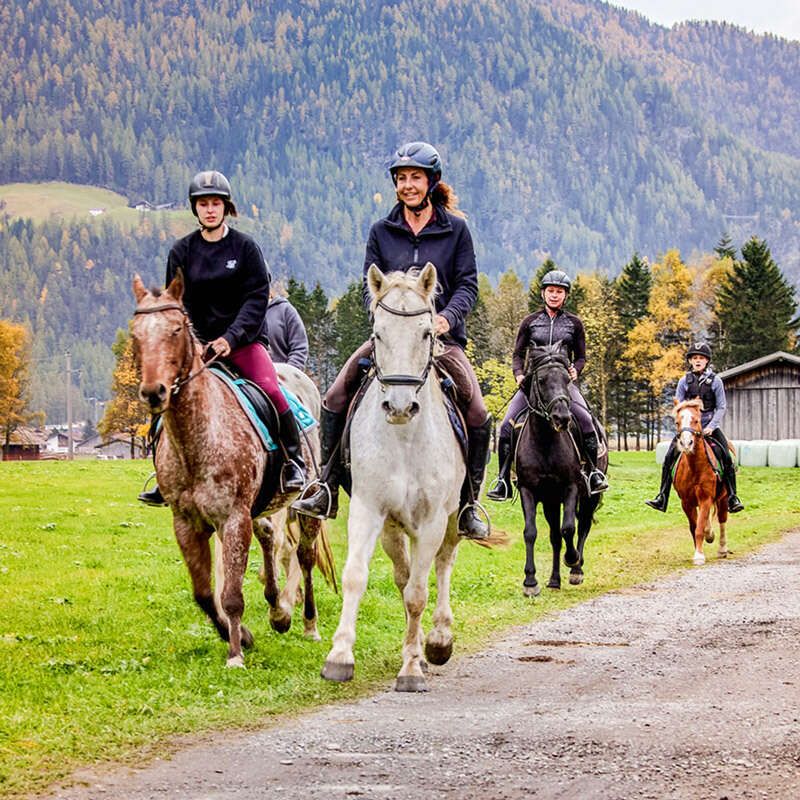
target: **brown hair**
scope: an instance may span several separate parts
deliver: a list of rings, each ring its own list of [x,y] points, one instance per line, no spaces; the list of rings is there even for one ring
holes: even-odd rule
[[[431,194],[431,199],[434,205],[440,205],[448,211],[458,216],[465,218],[466,214],[462,211],[458,209],[458,198],[451,186],[442,181],[439,181]]]

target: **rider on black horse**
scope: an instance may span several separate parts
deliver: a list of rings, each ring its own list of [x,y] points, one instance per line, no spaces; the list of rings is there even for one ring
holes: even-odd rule
[[[723,465],[723,473],[722,477],[728,492],[728,509],[731,514],[742,511],[744,507],[737,494],[735,467],[729,449],[727,440],[720,426],[726,410],[726,400],[724,387],[720,378],[709,368],[712,354],[709,345],[705,343],[696,343],[688,349],[686,356],[691,368],[678,382],[675,397],[678,403],[700,397],[703,403],[701,418],[704,435],[712,437],[720,446]],[[666,454],[662,469],[661,486],[658,494],[654,499],[645,501],[647,505],[662,512],[667,510],[669,494],[672,483],[672,471],[678,457],[677,434],[675,435]]]
[[[583,447],[587,465],[589,492],[595,494],[606,491],[609,487],[604,473],[597,468],[598,440],[592,417],[576,383],[580,372],[585,364],[585,333],[583,323],[578,316],[562,309],[572,285],[570,279],[562,270],[551,270],[544,275],[541,282],[541,295],[545,305],[542,309],[524,318],[519,328],[512,359],[512,370],[519,386],[525,378],[525,359],[530,346],[545,346],[560,343],[568,351],[571,362],[569,372],[571,380],[569,384],[570,410],[582,433]],[[511,401],[501,426],[498,447],[500,471],[497,480],[486,496],[497,501],[510,500],[513,495],[510,478],[513,458],[513,428],[515,420],[528,404],[525,392],[518,388]]]

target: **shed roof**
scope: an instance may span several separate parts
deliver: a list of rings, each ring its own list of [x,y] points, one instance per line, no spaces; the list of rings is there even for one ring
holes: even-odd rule
[[[722,381],[769,365],[773,363],[785,362],[800,367],[800,356],[795,355],[782,351],[776,351],[776,352],[728,369],[717,374]]]

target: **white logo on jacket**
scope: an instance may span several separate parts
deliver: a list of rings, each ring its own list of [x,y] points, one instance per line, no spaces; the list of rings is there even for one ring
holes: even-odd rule
[[[236,268],[237,264],[237,260],[233,259],[235,260],[231,260],[227,261],[226,266],[225,264],[226,269],[232,270]]]

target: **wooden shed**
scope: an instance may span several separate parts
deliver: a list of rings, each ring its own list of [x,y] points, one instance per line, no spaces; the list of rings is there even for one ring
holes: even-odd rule
[[[718,373],[725,389],[728,410],[721,426],[729,439],[742,440],[769,440],[800,439],[800,357],[783,351],[779,351]]]
[[[43,431],[24,426],[22,426],[11,432],[8,445],[3,444],[0,450],[2,454],[2,461],[38,460],[46,447],[46,437]]]

